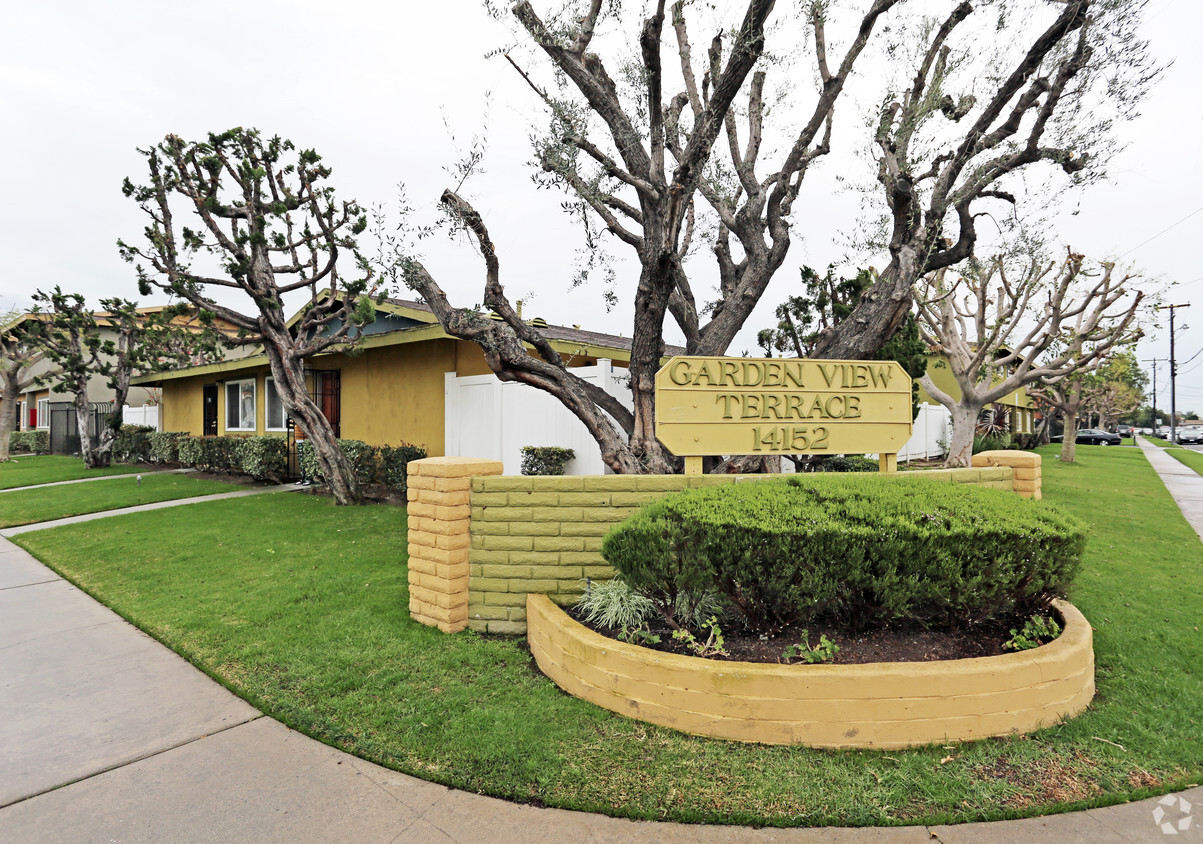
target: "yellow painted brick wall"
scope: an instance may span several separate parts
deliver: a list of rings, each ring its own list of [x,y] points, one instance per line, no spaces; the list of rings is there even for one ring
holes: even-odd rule
[[[473,477],[502,473],[502,462],[467,458],[437,457],[411,461],[407,468],[408,500],[408,563],[409,605],[411,617],[423,624],[437,627],[444,632],[457,632],[467,626],[469,525],[469,495]]]
[[[611,527],[644,505],[668,493],[694,487],[734,483],[743,479],[765,479],[765,475],[643,476],[547,476],[476,477],[471,480],[470,547],[468,554],[467,624],[473,631],[517,634],[526,633],[526,594],[545,593],[558,604],[573,604],[583,590],[583,579],[609,580],[615,572],[600,555],[602,539]],[[895,473],[883,477],[917,477],[1012,490],[1012,469],[1005,466]]]

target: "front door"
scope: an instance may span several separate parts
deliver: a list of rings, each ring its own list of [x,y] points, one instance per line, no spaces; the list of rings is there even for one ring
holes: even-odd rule
[[[215,383],[203,386],[203,428],[202,435],[207,436],[216,436],[218,432],[218,387]]]
[[[336,437],[341,437],[341,379],[339,370],[314,371],[314,400],[324,416],[330,424]]]

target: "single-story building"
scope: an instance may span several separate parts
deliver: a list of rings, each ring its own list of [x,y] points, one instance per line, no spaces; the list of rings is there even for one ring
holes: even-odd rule
[[[388,298],[378,305],[375,323],[365,327],[362,337],[353,350],[323,353],[308,359],[306,372],[311,394],[340,438],[359,440],[372,445],[422,445],[430,456],[447,455],[446,415],[448,378],[493,377],[479,346],[446,334],[427,304]],[[161,428],[166,431],[179,431],[197,435],[286,435],[287,419],[275,389],[265,353],[244,358],[148,375],[133,379],[140,386],[161,388]],[[629,362],[630,339],[551,324],[532,319],[571,367],[593,367],[601,361],[625,368]],[[491,418],[482,425],[496,424]]]

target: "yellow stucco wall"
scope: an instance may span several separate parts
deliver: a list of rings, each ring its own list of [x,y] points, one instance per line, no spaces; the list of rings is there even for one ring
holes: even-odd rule
[[[341,438],[360,440],[372,445],[410,443],[424,446],[431,457],[444,455],[444,372],[453,371],[462,376],[489,373],[478,346],[447,339],[369,349],[358,355],[324,355],[312,361],[313,370],[340,370]],[[265,431],[265,378],[271,375],[268,366],[264,365],[239,371],[168,380],[163,382],[163,429],[201,435],[203,430],[203,386],[221,381],[218,392],[218,435],[226,435],[226,384],[253,378],[256,384],[256,434],[276,434],[281,432]],[[247,431],[231,431],[235,436],[252,433]]]
[[[461,362],[467,362],[466,355],[458,354],[453,340],[437,340],[427,342],[376,348],[355,357],[333,355],[314,364],[315,369],[341,369],[342,438],[361,440],[372,445],[408,443],[424,446],[431,457],[445,454],[444,433],[444,372],[455,371],[460,375],[469,374],[457,369]],[[483,367],[483,358],[478,348],[476,355]]]
[[[946,361],[941,356],[932,356],[929,360],[927,372],[936,386],[954,398],[959,399],[961,395],[961,391]],[[1025,389],[1021,388],[1000,399],[998,403],[1017,408],[1031,408],[1031,401]],[[920,383],[919,390],[920,402],[936,404]]]
[[[167,382],[163,390],[162,401],[160,408],[160,423],[162,431],[189,432],[195,435],[201,435],[203,422],[202,391],[204,383],[211,382],[210,378],[199,377]]]

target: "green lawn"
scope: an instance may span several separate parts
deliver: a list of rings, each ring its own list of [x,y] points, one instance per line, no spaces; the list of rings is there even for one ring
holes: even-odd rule
[[[84,483],[0,493],[0,528],[16,526],[156,502],[243,490],[246,486],[190,477],[183,474],[152,474],[144,476],[140,484],[133,478],[120,478]]]
[[[1157,446],[1163,448],[1180,448],[1180,446],[1172,443],[1167,439],[1151,436],[1146,436],[1145,439]]]
[[[1184,465],[1192,469],[1197,473],[1203,475],[1203,453],[1197,452],[1190,449],[1177,447],[1167,452]]]
[[[0,463],[0,489],[5,489],[60,481],[136,472],[139,468],[122,464],[115,464],[108,467],[89,470],[85,467],[82,458],[57,455],[13,455],[10,461]]]
[[[1088,711],[1071,721],[1026,737],[882,753],[748,745],[694,737],[623,718],[563,694],[536,670],[523,640],[462,633],[450,637],[410,621],[407,611],[404,510],[379,506],[335,508],[324,498],[267,496],[197,504],[181,511],[127,516],[18,537],[22,545],[267,713],[296,729],[372,761],[433,781],[520,801],[641,818],[760,825],[879,825],[997,819],[1118,802],[1203,781],[1203,696],[1200,691],[1203,549],[1139,450],[1080,447],[1078,464],[1061,465],[1055,447],[1044,448],[1046,497],[1092,524],[1092,539],[1072,599],[1095,626],[1098,694]]]

